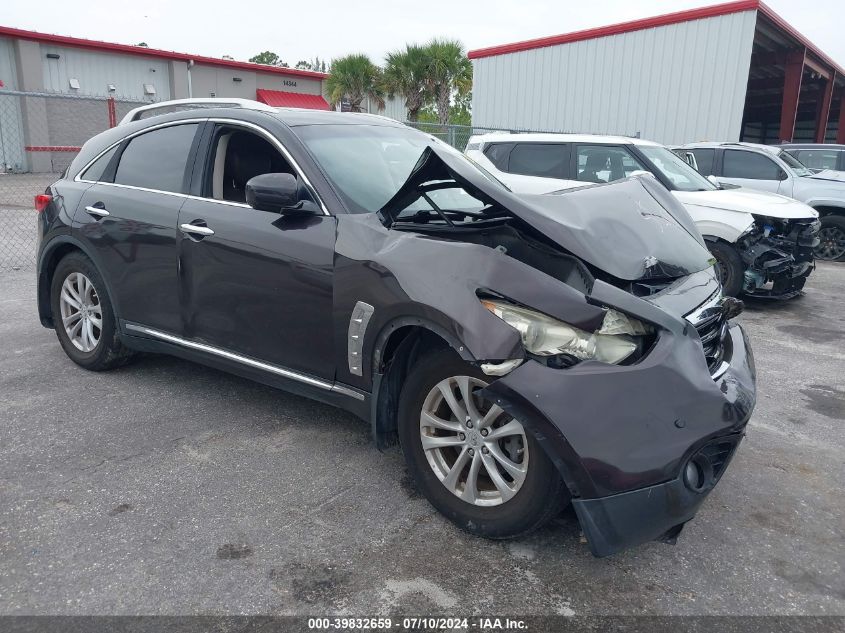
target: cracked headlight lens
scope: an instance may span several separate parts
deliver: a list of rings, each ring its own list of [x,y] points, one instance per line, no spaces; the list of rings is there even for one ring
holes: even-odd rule
[[[639,338],[654,333],[650,326],[620,312],[611,309],[607,310],[601,328],[595,332],[588,332],[539,312],[501,301],[483,299],[482,303],[489,311],[519,331],[524,347],[528,352],[540,356],[569,355],[580,360],[594,360],[616,364],[631,356],[639,347]]]

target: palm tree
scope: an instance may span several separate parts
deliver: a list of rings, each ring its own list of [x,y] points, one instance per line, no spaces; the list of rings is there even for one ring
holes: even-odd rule
[[[326,81],[326,87],[329,100],[332,105],[336,105],[345,99],[349,101],[351,112],[362,112],[361,104],[365,98],[369,98],[375,102],[380,109],[384,107],[384,93],[382,84],[381,69],[372,62],[366,54],[352,54],[341,58],[332,60],[330,73]]]
[[[472,65],[467,57],[462,44],[456,40],[433,39],[426,47],[429,59],[427,75],[427,80],[435,101],[439,121],[442,125],[448,123],[450,105],[452,94],[456,93],[462,95],[470,91],[472,86]]]
[[[408,121],[417,122],[420,111],[429,99],[429,83],[426,78],[430,66],[427,48],[417,45],[406,45],[405,49],[388,53],[385,60],[384,76],[384,85],[386,93],[392,97],[397,94],[404,95]]]

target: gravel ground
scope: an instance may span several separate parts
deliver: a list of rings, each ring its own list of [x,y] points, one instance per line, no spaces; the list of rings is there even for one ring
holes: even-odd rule
[[[741,318],[752,338],[759,374],[759,400],[745,440],[725,476],[675,546],[651,543],[603,560],[592,558],[571,512],[534,536],[510,542],[491,542],[463,534],[434,512],[409,481],[398,449],[381,454],[371,445],[367,425],[344,412],[191,363],[149,355],[130,366],[104,375],[85,372],[66,359],[52,331],[41,328],[36,317],[33,273],[0,273],[0,409],[0,614],[293,614],[454,613],[579,614],[845,614],[845,433],[845,328],[842,311],[845,294],[845,265],[822,264],[811,278],[805,297],[786,303],[751,303]]]

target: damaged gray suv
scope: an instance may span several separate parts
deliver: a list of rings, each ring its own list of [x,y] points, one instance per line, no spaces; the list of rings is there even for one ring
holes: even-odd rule
[[[650,540],[673,540],[719,480],[736,449],[755,403],[755,373],[752,352],[741,327],[730,319],[741,311],[741,302],[723,298],[708,251],[684,207],[652,178],[640,177],[548,195],[516,195],[474,163],[432,137],[389,120],[368,115],[273,109],[256,103],[167,104],[180,112],[155,113],[160,104],[132,111],[120,125],[88,141],[62,178],[39,195],[38,308],[42,324],[53,329],[71,360],[95,372],[127,363],[139,350],[181,356],[342,407],[368,421],[378,448],[399,443],[418,487],[438,510],[466,531],[492,538],[514,537],[541,527],[571,502],[594,555],[602,556]]]

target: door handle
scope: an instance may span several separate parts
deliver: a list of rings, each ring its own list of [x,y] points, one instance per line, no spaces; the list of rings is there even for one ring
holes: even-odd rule
[[[185,233],[192,234],[204,237],[214,235],[214,231],[209,227],[186,223],[180,225],[180,230]]]
[[[93,206],[86,206],[85,208],[86,212],[92,215],[100,217],[105,217],[111,214],[102,206],[91,205]]]

